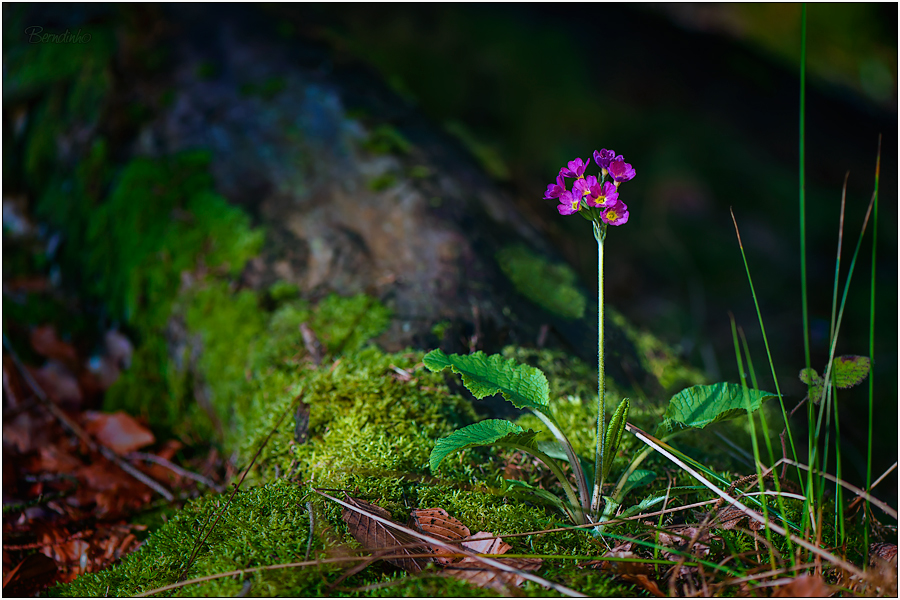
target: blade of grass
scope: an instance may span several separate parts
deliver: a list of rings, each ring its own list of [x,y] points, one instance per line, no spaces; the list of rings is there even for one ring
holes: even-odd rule
[[[746,358],[753,388],[758,391],[759,387],[752,361],[746,337],[742,328],[738,328],[739,333]],[[761,408],[759,412],[764,437],[769,455],[769,463],[774,462],[774,454],[769,433],[765,411]],[[773,479],[777,493],[776,498],[778,505],[778,509],[781,514],[785,514],[785,509],[782,495],[781,494],[781,481],[776,475]],[[760,492],[765,492],[764,488],[763,479],[764,475],[761,471],[761,466],[757,457],[757,473],[760,490]],[[793,550],[791,541],[787,539],[787,553],[793,558]]]
[[[880,174],[881,144],[881,135],[879,135],[875,174],[872,247],[870,289],[869,349],[869,360],[874,362],[874,327],[875,305],[876,267],[877,232],[878,198],[878,193]],[[873,381],[874,369],[870,369],[868,381],[869,385],[868,392],[868,432],[866,489],[871,489],[872,460],[874,385]],[[869,508],[867,504],[865,512],[864,545],[864,561],[868,564],[868,550],[869,546],[868,521]]]
[[[833,340],[835,336],[838,290],[843,238],[847,187],[850,171],[846,171],[842,189],[838,236],[832,303],[829,338]],[[841,457],[839,416],[836,393],[832,390],[830,410],[834,411],[836,442],[836,473],[838,478],[842,478],[842,464]],[[840,486],[836,484],[835,491],[837,501],[834,514],[834,528],[840,531],[841,543],[843,544],[845,540],[844,522],[842,516],[844,512],[843,491]],[[823,471],[827,471],[827,455],[823,465]],[[829,446],[826,434],[826,453]]]
[[[731,214],[737,237],[740,250],[744,264],[753,299],[756,312],[760,325],[764,345],[766,349],[767,356],[782,414],[793,458],[797,461],[797,454],[790,426],[789,419],[784,403],[774,365],[764,323],[749,268],[736,219],[732,209]],[[806,493],[801,475],[800,479],[801,487],[804,494]]]
[[[805,182],[805,104],[807,36],[807,6],[804,2],[801,7],[801,42],[800,75],[799,142],[799,185],[801,288],[802,328],[805,368],[809,369],[811,365],[809,337],[806,250],[806,230],[805,223],[806,205]],[[814,428],[813,403],[809,401],[807,409],[808,441],[808,457],[814,457],[813,449],[817,444],[817,439],[813,436]],[[812,490],[813,480],[811,473],[807,473],[807,489],[803,489],[808,498],[808,502],[815,504],[815,497]],[[807,511],[803,510],[804,520]],[[796,451],[793,458],[797,460]]]
[[[755,424],[755,417],[752,409],[747,382],[740,350],[734,317],[729,313],[734,349],[743,392],[747,408],[747,413],[751,437],[751,445],[754,457],[754,464],[757,474],[757,478],[760,491],[765,491],[762,473],[762,461],[760,460],[758,443]],[[771,549],[771,532],[767,527],[765,531],[767,540],[769,544],[769,556],[772,569],[776,568],[775,557]],[[764,497],[761,503],[763,518],[768,522],[768,509]],[[758,390],[754,376],[754,387]],[[772,457],[769,462],[774,462]]]

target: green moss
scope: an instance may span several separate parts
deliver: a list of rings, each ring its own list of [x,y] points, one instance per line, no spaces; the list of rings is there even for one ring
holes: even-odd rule
[[[707,383],[707,379],[703,373],[680,360],[677,351],[648,332],[639,330],[629,323],[622,314],[608,306],[607,313],[610,320],[624,331],[629,340],[635,345],[644,368],[655,376],[663,388],[671,392],[679,391],[684,388]]]
[[[445,130],[460,141],[485,170],[491,176],[501,181],[507,181],[511,177],[509,168],[500,151],[496,147],[481,140],[466,126],[461,121],[452,120],[445,122]]]
[[[577,278],[573,270],[564,264],[551,264],[547,260],[524,245],[506,246],[497,253],[496,259],[502,270],[519,292],[536,304],[553,313],[569,319],[579,319],[584,316],[586,301],[583,295],[575,286]]]
[[[186,575],[188,579],[252,566],[296,562],[303,559],[308,541],[309,517],[305,505],[306,491],[295,484],[280,480],[267,485],[240,491],[226,510]],[[207,496],[190,502],[174,517],[153,534],[138,551],[128,556],[114,568],[80,577],[70,584],[53,590],[65,596],[102,596],[107,589],[116,595],[133,595],[177,581],[200,531],[211,523],[225,504],[228,494]],[[322,574],[340,570],[340,566],[268,571],[245,575],[252,583],[253,595],[295,595],[292,591],[304,590],[321,596],[323,583]],[[239,578],[224,578],[173,590],[175,596],[235,596],[242,588],[243,580]],[[321,548],[323,542],[316,536],[313,547]]]
[[[398,180],[395,174],[389,173],[384,173],[371,179],[367,183],[367,187],[373,191],[382,191],[387,189],[396,184]]]
[[[95,86],[102,83],[100,75],[114,54],[116,46],[113,32],[107,28],[91,27],[83,31],[92,36],[88,44],[34,43],[17,43],[4,50],[3,102],[6,104],[43,91],[52,86],[71,81],[77,86]],[[11,37],[18,38],[22,35],[22,30],[10,32]],[[61,33],[47,29],[42,33]]]
[[[374,154],[393,154],[404,155],[410,152],[412,145],[398,130],[390,125],[384,124],[375,127],[361,145],[365,149]]]

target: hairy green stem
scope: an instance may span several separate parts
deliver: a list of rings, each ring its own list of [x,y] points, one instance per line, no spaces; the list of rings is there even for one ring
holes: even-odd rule
[[[606,232],[603,225],[594,220],[593,227],[598,249],[598,382],[597,427],[595,458],[594,487],[592,497],[590,514],[598,515],[603,479],[602,468],[605,450],[605,373],[604,350],[604,285],[603,252],[604,241]]]

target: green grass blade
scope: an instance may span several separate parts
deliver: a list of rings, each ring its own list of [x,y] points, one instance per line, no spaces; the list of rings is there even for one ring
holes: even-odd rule
[[[877,232],[878,204],[878,193],[880,174],[881,144],[881,136],[879,136],[875,175],[872,245],[870,288],[869,352],[870,361],[874,361],[874,329],[875,307],[876,267]],[[868,432],[866,490],[871,489],[872,469],[873,433],[874,369],[871,369],[869,375],[868,402]],[[865,562],[868,563],[868,550],[869,546],[868,529],[869,502],[867,500],[865,512],[864,542]]]
[[[796,449],[791,429],[788,415],[784,405],[783,397],[781,393],[767,336],[766,331],[749,267],[737,224],[736,219],[732,209],[731,213],[737,236],[739,247],[750,287],[756,313],[758,318],[770,368],[778,397],[784,423],[791,450],[792,456],[795,462],[798,462]],[[798,469],[798,474],[803,494],[806,495],[802,474]]]

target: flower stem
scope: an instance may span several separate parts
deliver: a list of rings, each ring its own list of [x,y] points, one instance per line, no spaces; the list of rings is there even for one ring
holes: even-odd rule
[[[605,448],[605,380],[604,345],[604,288],[603,251],[606,229],[605,224],[594,221],[594,236],[597,242],[598,252],[598,382],[597,427],[595,459],[594,486],[591,504],[591,514],[595,516],[598,514],[603,480],[602,468]]]

